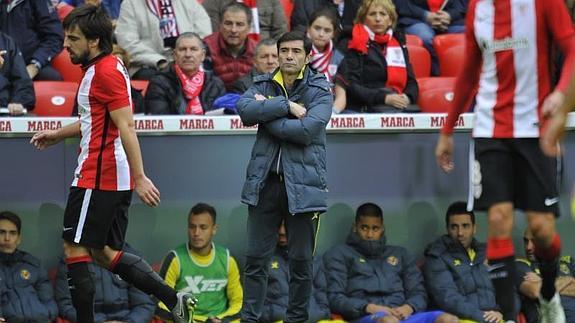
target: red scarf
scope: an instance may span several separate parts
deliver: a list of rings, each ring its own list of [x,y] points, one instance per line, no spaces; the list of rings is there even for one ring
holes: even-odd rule
[[[175,12],[172,4],[172,0],[146,0],[146,3],[149,9],[159,20],[160,34],[163,39],[174,38],[179,36],[179,31],[177,26]]]
[[[441,0],[427,0],[427,4],[430,12],[436,12],[440,10],[444,7],[444,2],[448,2],[447,1]]]
[[[373,41],[380,45],[384,48],[382,53],[385,58],[387,65],[387,76],[386,87],[394,89],[397,93],[402,94],[407,82],[406,60],[401,46],[397,39],[393,37],[393,30],[390,28],[385,35],[379,35],[374,33],[366,26],[361,24],[357,24],[353,26],[352,35],[352,39],[349,43],[348,47],[363,54],[367,54],[370,41]]]
[[[249,37],[257,42],[260,38],[260,32],[259,17],[258,13],[257,0],[237,0],[237,2],[243,3],[248,7],[251,9],[252,15],[252,23],[250,33],[248,36]]]
[[[330,81],[333,75],[329,75],[329,67],[331,59],[333,55],[333,43],[334,42],[330,41],[325,50],[321,52],[314,46],[312,47],[311,54],[311,59],[310,63],[312,67],[316,69],[319,73],[324,73]]]
[[[187,106],[185,112],[186,115],[203,115],[204,111],[199,100],[199,96],[203,87],[204,81],[204,77],[205,73],[200,69],[193,75],[189,77],[184,73],[178,65],[174,65],[175,72],[180,80],[184,94],[184,95],[188,101]]]

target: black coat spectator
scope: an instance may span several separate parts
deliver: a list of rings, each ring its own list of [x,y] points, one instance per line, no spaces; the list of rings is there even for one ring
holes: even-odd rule
[[[11,37],[0,31],[0,51],[6,51],[2,56],[3,64],[0,64],[0,107],[6,107],[11,103],[18,103],[28,110],[34,109],[35,97],[33,83],[28,75],[22,54]]]
[[[12,37],[21,50],[31,78],[38,80],[61,80],[60,74],[48,64],[58,53],[62,52],[64,35],[62,26],[55,9],[49,0],[11,0],[0,2],[0,30]]]

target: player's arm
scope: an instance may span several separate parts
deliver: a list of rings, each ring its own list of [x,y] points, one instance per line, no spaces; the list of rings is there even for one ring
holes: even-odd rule
[[[159,191],[154,185],[150,179],[145,176],[139,143],[135,129],[135,124],[132,113],[132,109],[129,105],[110,112],[111,119],[119,130],[120,136],[128,161],[135,185],[135,189],[143,202],[149,206],[154,207],[158,205],[160,201],[160,195]]]
[[[230,255],[229,259],[228,282],[226,292],[228,300],[228,307],[225,312],[217,315],[220,320],[225,318],[229,320],[239,318],[239,313],[241,309],[243,300],[243,292],[240,280],[240,274],[238,266],[234,258]]]
[[[47,130],[41,131],[33,135],[30,142],[33,146],[40,150],[42,150],[48,147],[57,143],[66,138],[80,136],[81,133],[80,128],[80,121],[76,121],[76,122],[56,130]]]
[[[472,94],[475,90],[478,84],[482,63],[482,53],[475,39],[474,26],[474,14],[476,2],[470,2],[469,9],[466,17],[465,44],[465,53],[461,70],[456,79],[454,91],[454,99],[447,117],[446,123],[442,129],[436,148],[435,154],[438,165],[445,171],[448,172],[452,170],[454,166],[452,159],[453,151],[453,141],[452,136],[456,122],[461,114],[468,108],[472,98]]]

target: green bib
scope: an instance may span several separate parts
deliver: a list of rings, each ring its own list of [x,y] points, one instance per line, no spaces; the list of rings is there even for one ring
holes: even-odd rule
[[[228,306],[227,291],[229,259],[229,250],[212,243],[212,247],[215,252],[212,262],[207,265],[202,265],[195,262],[189,253],[187,244],[182,245],[173,250],[180,265],[180,274],[175,286],[175,290],[190,292],[198,299],[198,303],[195,313],[204,316],[215,316],[224,312]]]

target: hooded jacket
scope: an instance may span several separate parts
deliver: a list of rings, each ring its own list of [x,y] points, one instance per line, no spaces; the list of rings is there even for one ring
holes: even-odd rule
[[[238,112],[244,125],[249,126],[259,125],[255,143],[252,150],[241,198],[243,203],[254,206],[258,204],[260,192],[274,161],[280,153],[288,200],[288,209],[291,214],[325,211],[327,207],[326,156],[326,125],[330,119],[333,100],[326,77],[305,66],[301,79],[296,80],[291,90],[287,92],[273,77],[279,70],[273,73],[260,75],[254,79],[254,83],[237,102]],[[301,119],[290,117],[288,100],[298,103],[307,109],[307,115]],[[269,99],[259,101],[254,98],[258,92]]]
[[[439,238],[428,246],[425,252],[426,259],[423,270],[426,283],[430,296],[440,309],[455,315],[462,319],[467,319],[483,323],[483,311],[498,310],[495,298],[495,292],[485,264],[486,245],[473,239],[470,247],[476,252],[473,261],[469,256],[467,252],[460,243],[445,235]]]
[[[52,286],[47,273],[41,266],[40,260],[26,252],[17,249],[13,254],[0,253],[0,308],[1,316],[8,322],[49,322],[54,321],[58,313],[58,309],[54,300]]]
[[[408,304],[417,312],[424,311],[427,305],[427,297],[421,273],[417,267],[414,258],[410,257],[404,247],[386,245],[385,235],[376,241],[363,240],[355,232],[351,232],[345,244],[335,246],[324,255],[324,262],[328,291],[328,298],[332,311],[342,315],[346,321],[358,319],[368,314],[364,309],[369,303],[392,307]]]

